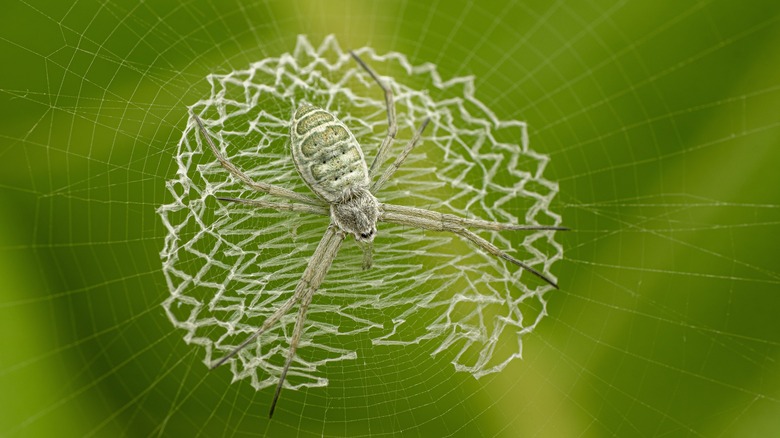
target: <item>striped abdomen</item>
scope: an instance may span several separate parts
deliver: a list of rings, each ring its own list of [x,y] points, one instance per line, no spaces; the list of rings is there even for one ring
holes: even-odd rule
[[[299,107],[293,116],[291,127],[292,156],[298,172],[309,187],[320,197],[330,203],[336,202],[346,189],[356,187],[367,187],[369,183],[368,171],[362,150],[354,136],[343,123],[330,113],[323,109],[305,104]]]

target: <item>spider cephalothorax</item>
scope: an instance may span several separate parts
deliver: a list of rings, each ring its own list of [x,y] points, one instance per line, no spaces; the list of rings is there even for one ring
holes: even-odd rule
[[[346,232],[355,236],[356,240],[369,242],[373,241],[376,234],[376,225],[379,215],[379,205],[377,199],[367,188],[361,187],[353,187],[345,190],[337,202],[331,204],[331,219],[335,225]]]

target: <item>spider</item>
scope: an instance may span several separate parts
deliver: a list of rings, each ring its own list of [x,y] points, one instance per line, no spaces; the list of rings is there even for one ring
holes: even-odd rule
[[[306,103],[299,105],[292,118],[290,131],[292,155],[296,169],[316,198],[252,179],[224,157],[214,144],[208,131],[199,116],[192,114],[202,136],[221,165],[232,175],[253,190],[293,202],[272,202],[260,200],[218,197],[220,201],[243,204],[265,209],[308,213],[330,217],[330,223],[309,261],[292,296],[270,315],[260,328],[210,368],[216,368],[225,363],[275,324],[298,303],[299,307],[285,364],[276,387],[269,414],[272,417],[290,366],[301,338],[307,311],[314,294],[323,281],[344,239],[351,234],[363,250],[363,270],[371,267],[373,256],[373,241],[377,233],[376,222],[384,222],[435,231],[448,231],[464,238],[488,253],[512,263],[527,271],[556,288],[557,284],[542,273],[509,255],[468,229],[497,230],[568,230],[561,226],[515,225],[461,217],[418,208],[382,203],[374,196],[392,177],[418,142],[430,119],[426,118],[391,165],[380,174],[380,168],[385,161],[398,129],[392,91],[358,55],[350,51],[352,57],[383,91],[388,121],[388,130],[370,167],[366,163],[361,147],[350,130],[330,112]]]

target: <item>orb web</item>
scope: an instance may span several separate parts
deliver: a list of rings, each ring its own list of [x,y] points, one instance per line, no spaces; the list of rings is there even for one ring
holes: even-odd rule
[[[446,356],[456,369],[478,377],[499,371],[522,354],[523,337],[534,329],[546,313],[546,294],[553,288],[516,267],[482,252],[453,235],[379,223],[373,268],[361,271],[362,252],[353,239],[347,239],[309,309],[305,330],[287,378],[287,388],[318,387],[329,383],[323,369],[331,361],[353,360],[361,354],[356,337],[365,336],[375,345],[410,345],[432,340],[438,347],[427,353]],[[185,341],[202,347],[207,366],[222,357],[252,333],[290,296],[329,220],[324,217],[220,203],[216,196],[284,201],[247,188],[220,166],[190,119],[176,148],[177,175],[166,184],[173,200],[157,210],[168,231],[160,258],[170,295],[162,304],[173,326],[184,331]],[[442,78],[433,64],[413,65],[401,52],[380,54],[366,47],[354,50],[394,91],[399,131],[392,148],[397,154],[425,117],[432,119],[420,142],[391,181],[376,195],[381,202],[415,206],[466,217],[511,223],[558,225],[562,219],[549,208],[559,186],[542,176],[549,157],[530,148],[525,122],[501,120],[474,96],[473,77]],[[296,172],[289,151],[289,125],[293,111],[302,100],[326,108],[352,129],[370,163],[387,130],[386,108],[382,92],[331,35],[318,48],[300,36],[293,52],[259,61],[242,70],[209,75],[210,95],[190,106],[190,111],[199,115],[225,157],[254,179],[311,195]],[[229,362],[235,380],[248,379],[257,390],[276,384],[284,363],[295,318],[296,308]],[[550,267],[563,255],[551,231],[515,232],[478,231],[481,236],[554,279]]]

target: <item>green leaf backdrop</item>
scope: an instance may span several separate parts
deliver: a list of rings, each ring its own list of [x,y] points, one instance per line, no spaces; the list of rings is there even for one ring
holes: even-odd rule
[[[0,19],[0,219],[0,436],[777,436],[780,432],[780,271],[777,264],[780,200],[780,4],[772,1],[636,2],[291,2],[287,1],[31,2],[11,0]],[[170,200],[164,183],[175,171],[173,156],[190,105],[208,93],[206,74],[227,72],[292,49],[300,33],[316,43],[332,32],[343,46],[403,52],[415,63],[433,62],[448,77],[474,75],[478,97],[501,118],[527,121],[532,148],[552,157],[544,175],[561,185],[555,208],[574,231],[561,236],[566,258],[552,267],[563,289],[549,295],[548,316],[525,342],[524,356],[502,372],[479,379],[454,371],[446,358],[430,357],[431,345],[400,349],[373,346],[359,338],[360,360],[328,368],[329,387],[287,392],[272,422],[266,416],[271,390],[256,392],[246,383],[231,384],[229,372],[207,371],[198,348],[187,345],[166,318],[161,304],[168,295],[158,256],[166,232],[154,209]]]

